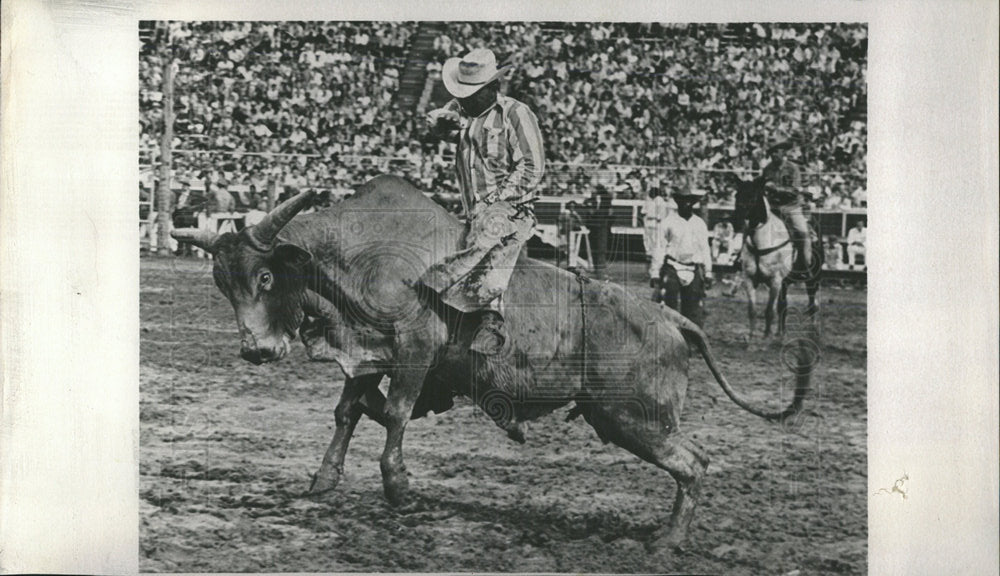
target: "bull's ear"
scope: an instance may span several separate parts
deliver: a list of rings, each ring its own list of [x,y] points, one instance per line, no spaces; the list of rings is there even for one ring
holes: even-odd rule
[[[300,267],[306,265],[311,261],[312,257],[310,252],[296,245],[287,243],[281,244],[274,248],[274,256],[277,261],[283,264],[291,266]]]

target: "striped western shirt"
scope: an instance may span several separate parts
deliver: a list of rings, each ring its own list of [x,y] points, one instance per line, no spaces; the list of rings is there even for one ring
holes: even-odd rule
[[[490,204],[502,200],[517,203],[532,199],[536,195],[534,191],[544,176],[544,153],[541,135],[535,115],[526,105],[512,98],[500,95],[496,103],[476,118],[461,117],[456,162],[458,180],[462,194],[463,205],[467,213],[479,202]],[[452,100],[445,108],[462,114],[457,100]]]

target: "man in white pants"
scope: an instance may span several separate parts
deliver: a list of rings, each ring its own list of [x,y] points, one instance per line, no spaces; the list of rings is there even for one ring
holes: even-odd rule
[[[857,263],[857,256],[866,256],[866,229],[864,220],[859,220],[854,227],[848,232],[847,241],[847,252],[850,269],[854,270]]]
[[[653,188],[643,206],[643,214],[644,234],[643,238],[645,251],[650,257],[650,264],[648,270],[650,281],[650,285],[654,290],[654,300],[659,290],[660,269],[665,255],[664,250],[663,224],[670,212],[672,201],[664,197],[665,195],[658,189]],[[677,204],[673,204],[674,209]]]

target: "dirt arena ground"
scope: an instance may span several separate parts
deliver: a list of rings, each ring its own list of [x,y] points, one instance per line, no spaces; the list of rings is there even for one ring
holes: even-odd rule
[[[695,361],[683,423],[712,459],[686,548],[674,554],[649,554],[644,545],[650,533],[668,519],[674,494],[672,478],[616,446],[602,444],[583,419],[564,423],[565,408],[532,424],[527,444],[518,445],[463,399],[448,413],[410,422],[403,447],[413,490],[428,510],[404,516],[391,509],[383,498],[378,461],[385,435],[379,425],[362,419],[348,453],[345,479],[335,493],[320,501],[301,498],[333,434],[333,409],[341,390],[342,375],[335,365],[307,362],[301,343],[279,364],[256,367],[238,358],[238,338],[231,308],[214,286],[207,260],[142,258],[141,263],[141,344],[140,570],[152,572],[476,571],[527,572],[668,572],[730,574],[858,574],[867,572],[866,341],[866,293],[855,289],[825,289],[822,293],[822,354],[803,423],[791,432],[743,412],[726,398],[701,361]],[[717,287],[710,297],[706,329],[725,372],[736,388],[773,407],[790,397],[790,374],[779,361],[780,342],[747,348],[745,302],[721,297]],[[644,292],[642,266],[614,267],[614,273]],[[801,305],[805,296],[796,289],[791,304]]]

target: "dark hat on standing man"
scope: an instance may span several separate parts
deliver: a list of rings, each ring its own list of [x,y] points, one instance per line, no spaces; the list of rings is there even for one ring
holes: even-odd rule
[[[704,190],[689,188],[682,188],[674,192],[673,197],[676,201],[697,202],[703,199],[706,194]]]

